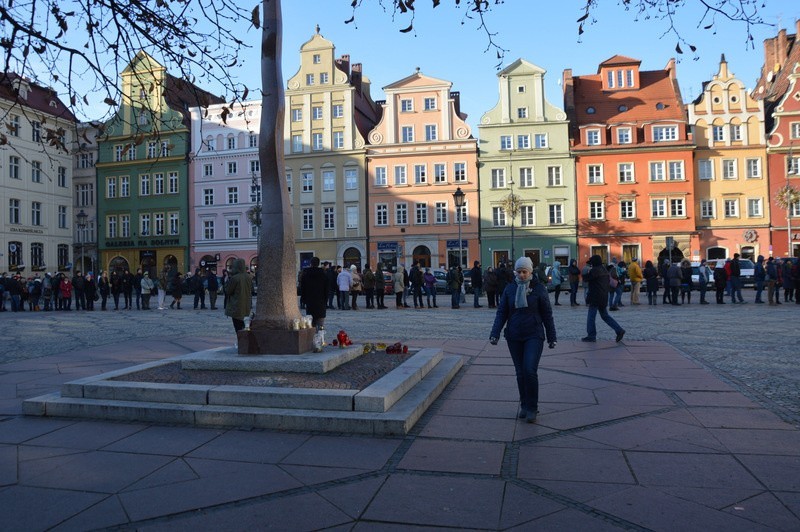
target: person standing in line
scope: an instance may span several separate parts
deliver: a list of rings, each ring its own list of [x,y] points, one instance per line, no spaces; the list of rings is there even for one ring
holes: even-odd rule
[[[554,305],[560,306],[559,300],[561,291],[561,285],[563,281],[561,270],[561,264],[559,260],[555,260],[552,267],[550,271],[550,282],[554,289]]]
[[[436,297],[437,296],[436,289],[436,279],[432,272],[430,268],[426,268],[423,277],[423,281],[427,298],[427,308],[438,308]],[[431,304],[431,296],[433,299],[433,307]]]
[[[320,267],[320,259],[315,256],[310,259],[310,266],[303,271],[301,287],[302,292],[301,297],[305,303],[306,314],[312,316],[312,325],[319,330],[324,329],[328,299],[329,285],[324,269]]]
[[[365,295],[365,307],[368,309],[375,309],[375,302],[374,295],[376,278],[369,266],[370,265],[366,263],[362,275],[362,285]]]
[[[459,281],[459,273],[455,265],[452,265],[447,275],[447,279],[446,280],[448,288],[451,292],[451,309],[460,309],[461,288],[461,284]]]
[[[351,309],[356,311],[360,309],[358,309],[357,301],[358,297],[362,290],[362,278],[358,270],[358,266],[354,264],[350,266],[351,283],[351,287],[350,291],[351,297]]]
[[[180,272],[175,271],[173,278],[171,282],[172,290],[171,294],[173,298],[173,300],[170,305],[170,309],[174,309],[177,304],[177,309],[181,309],[181,304],[183,284],[183,278]]]
[[[587,322],[587,336],[581,339],[585,342],[596,342],[597,333],[596,326],[596,317],[599,312],[602,320],[614,330],[616,334],[615,342],[619,342],[623,339],[625,331],[609,314],[606,307],[608,302],[609,294],[609,272],[607,268],[603,266],[601,255],[593,255],[589,260],[589,264],[591,268],[587,276],[588,286],[587,303],[588,307]]]
[[[764,304],[762,297],[766,281],[765,257],[762,255],[758,255],[754,270],[754,280],[756,293],[755,296],[754,303],[759,304]]]
[[[648,299],[648,305],[657,305],[659,283],[658,280],[658,271],[650,260],[646,261],[644,270],[642,274],[646,284],[646,288]]]
[[[487,299],[487,304],[488,308],[496,308],[498,297],[498,278],[494,269],[491,266],[486,269],[483,280],[483,287],[486,293]]]
[[[664,291],[662,298],[662,304],[672,303],[671,296],[671,291],[669,283],[668,274],[669,269],[671,265],[671,261],[665,258],[659,268],[659,273],[662,280]]]
[[[768,257],[765,269],[765,278],[767,286],[768,299],[768,303],[771,307],[775,305],[775,284],[777,280],[777,268],[773,257]]]
[[[479,304],[479,300],[483,286],[483,272],[479,261],[475,260],[473,268],[471,270],[471,280],[472,284],[474,308],[480,308],[483,306]]]
[[[168,281],[169,267],[165,265],[158,277],[158,286],[157,284],[158,292],[157,298],[158,306],[158,310],[166,310],[165,299],[167,292]]]
[[[734,256],[730,263],[730,275],[729,280],[731,284],[731,295],[732,303],[737,303],[737,298],[740,305],[745,303],[742,294],[741,272],[740,257],[739,253],[734,253]]]
[[[211,310],[217,310],[216,303],[218,294],[219,286],[218,280],[215,273],[211,269],[207,269],[206,276],[206,283],[208,291],[209,299],[209,305]]]
[[[411,289],[411,281],[409,273],[403,264],[402,266],[403,280],[404,285],[403,302],[403,308],[410,308],[407,303],[407,299],[410,293]]]
[[[121,274],[116,270],[111,273],[110,283],[111,293],[114,303],[114,311],[119,310],[119,297],[122,290],[122,283]]]
[[[71,279],[65,275],[60,282],[60,294],[63,302],[62,305],[62,310],[70,311],[71,309],[72,294],[73,290]]]
[[[386,309],[385,302],[385,293],[386,283],[381,264],[376,267],[374,278],[375,285],[374,289],[377,309]]]
[[[337,283],[339,294],[339,310],[350,310],[349,296],[352,285],[352,277],[350,271],[347,269],[342,269],[340,273],[337,276]]]
[[[688,259],[684,259],[681,263],[680,267],[681,275],[681,303],[691,304],[692,280],[692,269],[690,261]]]
[[[577,300],[577,294],[580,281],[581,271],[577,264],[577,259],[571,259],[568,268],[568,278],[570,286],[570,307],[580,306]]]
[[[234,329],[237,333],[244,328],[244,318],[249,317],[252,309],[252,292],[253,286],[252,279],[246,271],[245,263],[244,259],[237,258],[233,262],[230,269],[230,275],[224,286],[224,291],[227,297],[225,308],[225,315],[231,317]],[[180,308],[180,300],[178,300],[178,308]]]
[[[44,277],[42,284],[42,288],[43,308],[44,311],[51,311],[51,301],[53,294],[53,285],[51,273],[47,272]],[[3,296],[2,289],[0,287],[0,296]],[[6,310],[3,306],[1,310]]]
[[[710,304],[706,299],[706,295],[708,283],[711,278],[711,273],[706,263],[706,259],[702,259],[698,268],[698,280],[700,295],[700,305]]]
[[[620,283],[618,272],[617,264],[613,263],[606,266],[609,273],[608,307],[609,311],[616,311],[620,309],[615,303],[616,293],[617,295],[617,289]]]
[[[110,295],[111,287],[107,271],[101,271],[101,273],[97,283],[101,299],[101,311],[107,310],[107,304],[108,296]]]
[[[643,273],[638,261],[638,258],[634,257],[628,267],[628,276],[631,282],[631,292],[630,299],[631,305],[640,305],[639,299],[641,286],[643,279]]]
[[[94,304],[98,297],[97,293],[98,289],[97,283],[94,277],[93,272],[88,272],[84,279],[85,283],[84,289],[85,293],[86,303],[86,311],[94,311]]]
[[[205,294],[204,277],[201,273],[201,269],[196,268],[194,275],[189,278],[188,283],[194,298],[193,301],[193,308],[198,310],[198,304],[200,305],[200,309],[206,309],[205,300]]]
[[[149,272],[145,271],[142,275],[140,283],[141,310],[149,310],[151,306],[149,306],[153,288],[154,288],[154,284],[153,280],[149,276]]]
[[[141,310],[143,307],[142,305],[143,301],[142,299],[143,291],[141,287],[141,282],[143,278],[142,268],[137,268],[136,273],[133,278],[132,286],[134,291],[134,297],[137,310]]]
[[[780,274],[782,283],[784,290],[784,302],[793,302],[798,303],[797,299],[800,298],[800,294],[795,293],[793,277],[792,272],[794,264],[794,260],[788,258],[782,261]]]
[[[675,306],[681,305],[678,301],[678,296],[680,292],[682,276],[680,266],[674,262],[672,262],[667,271],[667,279],[669,286],[671,304]]]
[[[75,297],[75,310],[86,310],[85,280],[81,270],[76,271],[72,281],[73,292]]]
[[[423,298],[424,274],[421,266],[419,262],[415,262],[410,272],[409,276],[412,287],[413,294],[412,298],[415,309],[419,309],[424,308]]]
[[[529,423],[535,423],[538,411],[538,368],[546,339],[550,349],[556,348],[557,336],[553,315],[546,286],[534,275],[532,262],[529,257],[520,257],[515,264],[516,278],[514,283],[508,285],[500,298],[489,340],[492,345],[497,345],[501,332],[505,326],[504,334],[515,369],[520,405],[517,417]]]
[[[328,294],[327,309],[333,310],[337,308],[333,306],[333,299],[338,296],[337,275],[335,266],[328,262],[326,262],[326,267],[325,269],[326,277],[328,280]]]
[[[403,298],[405,291],[404,277],[403,271],[399,271],[395,268],[393,268],[393,290],[395,294],[396,298],[396,308],[399,310],[406,307],[403,303]]]
[[[132,309],[133,299],[133,290],[135,281],[135,277],[129,270],[125,270],[124,274],[122,276],[122,292],[124,297],[125,309],[128,310]]]
[[[718,261],[714,270],[713,275],[715,287],[716,301],[717,304],[725,304],[724,298],[728,280],[725,265],[722,261]]]

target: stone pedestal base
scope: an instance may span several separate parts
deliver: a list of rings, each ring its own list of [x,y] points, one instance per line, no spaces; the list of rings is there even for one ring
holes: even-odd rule
[[[253,330],[241,330],[237,332],[238,348],[238,354],[243,355],[282,354],[301,354],[313,351],[313,339],[316,329],[308,328],[309,329],[291,330],[259,329]]]

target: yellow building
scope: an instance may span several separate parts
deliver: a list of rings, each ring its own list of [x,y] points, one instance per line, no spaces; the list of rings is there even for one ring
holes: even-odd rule
[[[739,252],[743,257],[755,259],[759,254],[769,254],[769,201],[763,102],[752,99],[741,81],[730,72],[724,56],[721,57],[718,74],[704,84],[702,94],[689,106],[689,122],[693,125],[695,142],[697,146],[694,159],[695,171],[695,202],[697,230],[700,234],[700,250],[692,250],[692,258],[724,258]]]

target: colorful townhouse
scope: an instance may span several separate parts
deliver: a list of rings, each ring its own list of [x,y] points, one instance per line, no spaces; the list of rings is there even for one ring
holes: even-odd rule
[[[387,99],[382,104],[382,118],[370,133],[367,156],[370,221],[369,228],[369,265],[379,264],[385,270],[404,265],[408,267],[416,260],[426,267],[438,268],[461,264],[465,268],[475,260],[480,260],[479,221],[480,214],[477,163],[477,144],[460,110],[458,92],[451,91],[452,83],[422,74],[418,69],[415,73],[383,88]],[[456,197],[463,197],[463,205],[456,210]]]
[[[585,262],[590,255],[598,254],[606,261],[639,258],[641,262],[670,257],[674,260],[700,257],[700,239],[695,229],[693,143],[676,77],[675,60],[670,60],[663,70],[641,71],[639,60],[617,55],[601,63],[595,75],[574,76],[569,68],[563,72],[564,105],[571,122],[571,141],[576,169],[577,231],[579,262]]]
[[[530,257],[536,266],[543,261],[551,265],[555,259],[565,266],[576,256],[575,179],[574,161],[570,153],[569,126],[565,112],[547,101],[544,90],[545,70],[523,59],[519,59],[497,74],[499,82],[499,100],[495,107],[482,116],[479,124],[480,150],[479,154],[481,261],[487,266],[515,260],[522,255]]]
[[[95,123],[84,122],[77,125],[77,138],[73,161],[73,210],[75,214],[74,239],[74,255],[76,259],[77,268],[84,272],[98,273],[97,236],[97,228],[96,173],[95,164],[98,158],[98,129]]]
[[[167,264],[184,274],[189,267],[188,153],[190,148],[189,107],[206,106],[223,101],[189,83],[169,75],[164,67],[144,52],[139,52],[121,73],[122,101],[115,116],[105,125],[103,135],[99,141],[99,155],[96,163],[98,199],[97,215],[99,223],[98,243],[100,270],[147,270],[153,275]]]
[[[300,49],[300,69],[289,79],[285,97],[286,117],[284,123],[286,177],[293,209],[298,269],[308,266],[312,256],[346,266],[353,264],[362,265],[367,261],[367,245],[368,231],[366,177],[366,137],[380,115],[380,109],[370,97],[370,81],[363,74],[361,64],[351,64],[348,54],[336,59],[334,44],[321,36],[318,30]]]
[[[689,117],[697,147],[694,160],[695,189],[693,207],[700,240],[700,256],[709,259],[732,257],[735,252],[753,260],[759,255],[768,255],[770,240],[769,192],[766,165],[766,146],[763,101],[757,101],[749,95],[743,83],[730,72],[727,61],[722,55],[717,75],[703,84],[703,91],[693,103],[688,105]]]
[[[22,272],[25,276],[57,271],[69,271],[73,268],[72,235],[74,220],[72,205],[72,155],[76,119],[53,90],[10,72],[0,73],[0,119],[3,141],[0,145],[0,202],[6,210],[0,221],[0,272]]]
[[[255,100],[232,104],[215,104],[204,108],[195,106],[191,110],[191,145],[189,171],[190,269],[208,268],[220,275],[239,257],[251,268],[257,267],[259,226],[258,208],[261,204],[261,176],[258,149],[258,140],[261,118],[261,100]]]
[[[800,84],[798,80],[800,76],[800,20],[797,20],[795,34],[787,34],[786,29],[781,29],[776,37],[764,40],[765,60],[760,77],[752,94],[754,98],[764,101],[767,124],[767,151],[770,204],[770,215],[772,255],[776,257],[800,257],[800,187]],[[786,195],[787,186],[791,193]]]

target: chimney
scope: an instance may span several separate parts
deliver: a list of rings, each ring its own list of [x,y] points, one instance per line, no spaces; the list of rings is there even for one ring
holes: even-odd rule
[[[569,114],[575,108],[574,99],[574,91],[573,82],[572,69],[564,69],[562,76],[562,87],[565,111]]]
[[[361,95],[362,89],[362,68],[363,68],[361,63],[356,63],[352,65],[352,70],[350,78],[351,85],[355,87],[357,94]]]
[[[788,55],[788,43],[787,34],[785,29],[781,29],[778,34],[777,39],[776,56],[776,60],[773,64],[777,63],[783,67],[787,59]]]
[[[337,68],[343,72],[348,76],[350,76],[350,54],[343,54],[340,58],[336,59],[335,63]]]
[[[667,70],[669,75],[670,79],[675,80],[676,78],[676,62],[675,58],[670,58],[670,59],[665,67],[665,70]]]
[[[451,91],[449,94],[451,100],[453,101],[454,105],[455,112],[457,116],[461,116],[460,105],[460,92],[458,91]]]

